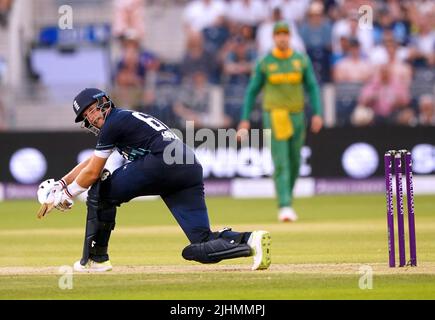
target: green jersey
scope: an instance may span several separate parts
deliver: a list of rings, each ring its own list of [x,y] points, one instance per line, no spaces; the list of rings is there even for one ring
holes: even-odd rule
[[[298,113],[304,110],[304,86],[309,95],[314,114],[318,115],[322,115],[322,109],[318,85],[315,77],[310,59],[307,55],[289,50],[286,54],[275,49],[270,53],[258,62],[251,77],[245,97],[242,115],[242,120],[248,120],[257,96],[264,86],[263,108],[266,112],[276,108],[288,110],[291,113]]]

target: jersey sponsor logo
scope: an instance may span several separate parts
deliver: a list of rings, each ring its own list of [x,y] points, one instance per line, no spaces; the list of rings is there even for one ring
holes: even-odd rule
[[[292,63],[293,67],[298,70],[300,70],[302,66],[302,64],[300,60],[293,60]]]
[[[292,72],[288,73],[278,73],[269,75],[268,79],[271,84],[297,84],[301,83],[302,77],[302,73],[298,72]]]
[[[101,92],[92,96],[94,97],[92,98],[96,99],[100,97],[106,96],[105,95],[105,93],[103,92]]]
[[[268,64],[268,67],[267,65],[269,72],[273,72],[277,70],[278,70],[278,65],[275,63],[270,63],[272,64]]]
[[[73,105],[76,111],[77,111],[81,108],[80,107],[77,102],[77,101],[74,100]]]
[[[172,132],[168,130],[166,130],[161,133],[164,140],[177,140],[177,139],[179,140],[178,136]]]

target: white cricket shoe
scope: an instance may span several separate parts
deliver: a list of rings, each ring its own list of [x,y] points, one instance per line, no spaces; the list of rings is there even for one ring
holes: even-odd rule
[[[269,232],[259,230],[261,231],[253,231],[251,235],[248,240],[247,244],[251,247],[254,259],[253,265],[251,269],[256,270],[266,269],[270,266],[271,262],[271,237]]]
[[[293,208],[289,207],[281,207],[279,211],[279,215],[278,217],[279,221],[284,222],[293,222],[297,221],[298,217],[296,213]]]
[[[109,260],[102,262],[97,262],[90,259],[89,259],[87,263],[84,265],[81,264],[79,260],[75,262],[73,267],[74,271],[81,272],[104,272],[112,270],[112,266]]]

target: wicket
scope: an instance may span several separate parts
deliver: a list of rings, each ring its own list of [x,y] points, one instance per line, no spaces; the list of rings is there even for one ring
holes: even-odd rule
[[[399,267],[403,267],[406,265],[405,240],[404,210],[402,180],[402,157],[404,157],[407,201],[408,216],[409,242],[410,258],[408,265],[417,267],[416,244],[415,227],[414,200],[412,174],[412,156],[410,151],[406,150],[389,150],[384,155],[386,190],[387,212],[388,242],[389,262],[389,267],[395,267],[395,242],[394,219],[393,188],[393,156],[394,158],[394,169],[396,189],[397,220],[398,232]]]

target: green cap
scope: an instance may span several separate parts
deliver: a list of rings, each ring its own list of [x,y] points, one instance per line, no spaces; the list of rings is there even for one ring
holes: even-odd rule
[[[273,33],[276,34],[274,33],[284,32],[288,33],[290,32],[290,28],[288,24],[287,23],[283,21],[278,21],[280,22],[276,22],[273,29]]]

